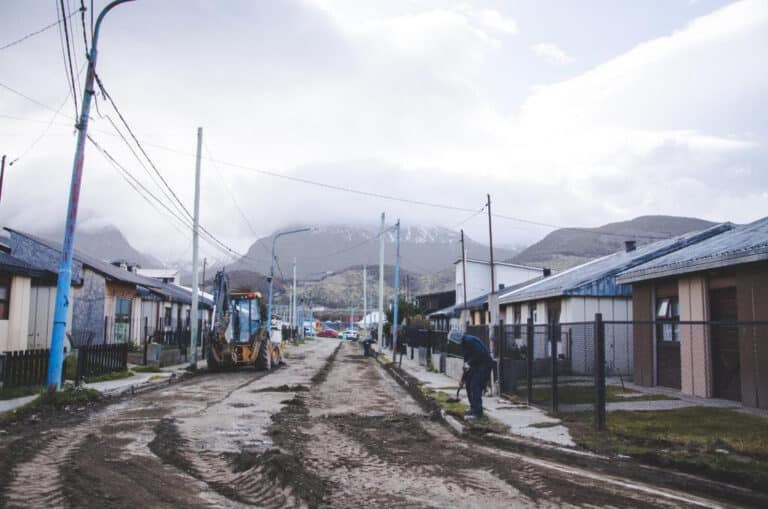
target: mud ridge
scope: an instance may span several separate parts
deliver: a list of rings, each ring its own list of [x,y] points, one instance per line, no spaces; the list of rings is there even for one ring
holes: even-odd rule
[[[252,393],[273,392],[306,392],[310,389],[305,385],[297,384],[291,385],[285,384],[280,386],[274,387],[269,387],[258,389],[251,391]]]
[[[325,381],[341,348],[343,343],[340,342],[328,358],[323,366],[311,379],[312,384],[318,385]]]

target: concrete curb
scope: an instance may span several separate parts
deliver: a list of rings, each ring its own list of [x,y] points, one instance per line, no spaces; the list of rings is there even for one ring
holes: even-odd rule
[[[578,467],[599,474],[622,477],[637,482],[720,500],[729,505],[737,504],[747,507],[768,507],[768,495],[745,488],[678,471],[665,469],[642,463],[630,458],[617,458],[600,455],[588,451],[545,443],[534,439],[517,437],[495,433],[478,434],[469,432],[462,422],[445,412],[439,404],[421,392],[419,381],[393,363],[386,364],[377,357],[376,359],[391,376],[408,391],[421,406],[434,415],[439,415],[444,424],[455,434],[484,446],[491,446],[517,453]]]

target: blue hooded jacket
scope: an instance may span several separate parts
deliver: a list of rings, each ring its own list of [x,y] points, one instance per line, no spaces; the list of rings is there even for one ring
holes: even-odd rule
[[[486,345],[478,338],[474,336],[465,334],[461,343],[465,363],[469,364],[471,368],[477,368],[493,362],[490,352]]]

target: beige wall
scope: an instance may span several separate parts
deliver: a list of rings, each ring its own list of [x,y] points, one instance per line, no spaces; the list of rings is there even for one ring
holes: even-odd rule
[[[16,275],[11,278],[9,314],[8,320],[0,320],[0,351],[8,351],[23,350],[27,349],[27,343],[31,286],[31,280],[29,277]]]
[[[711,347],[707,327],[682,326],[680,332],[681,382],[681,390],[683,394],[705,397],[712,397]],[[680,321],[705,321],[709,319],[708,312],[708,287],[706,277],[702,276],[693,276],[678,279],[678,293],[680,308]]]

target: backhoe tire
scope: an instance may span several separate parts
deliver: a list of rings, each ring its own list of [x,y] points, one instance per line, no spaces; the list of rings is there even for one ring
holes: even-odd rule
[[[211,348],[208,353],[207,364],[209,372],[217,372],[221,370],[221,367],[219,363],[216,359],[215,354]]]
[[[269,338],[261,338],[259,348],[256,364],[257,369],[261,369],[263,370],[270,371],[272,366],[270,353],[269,348]]]

